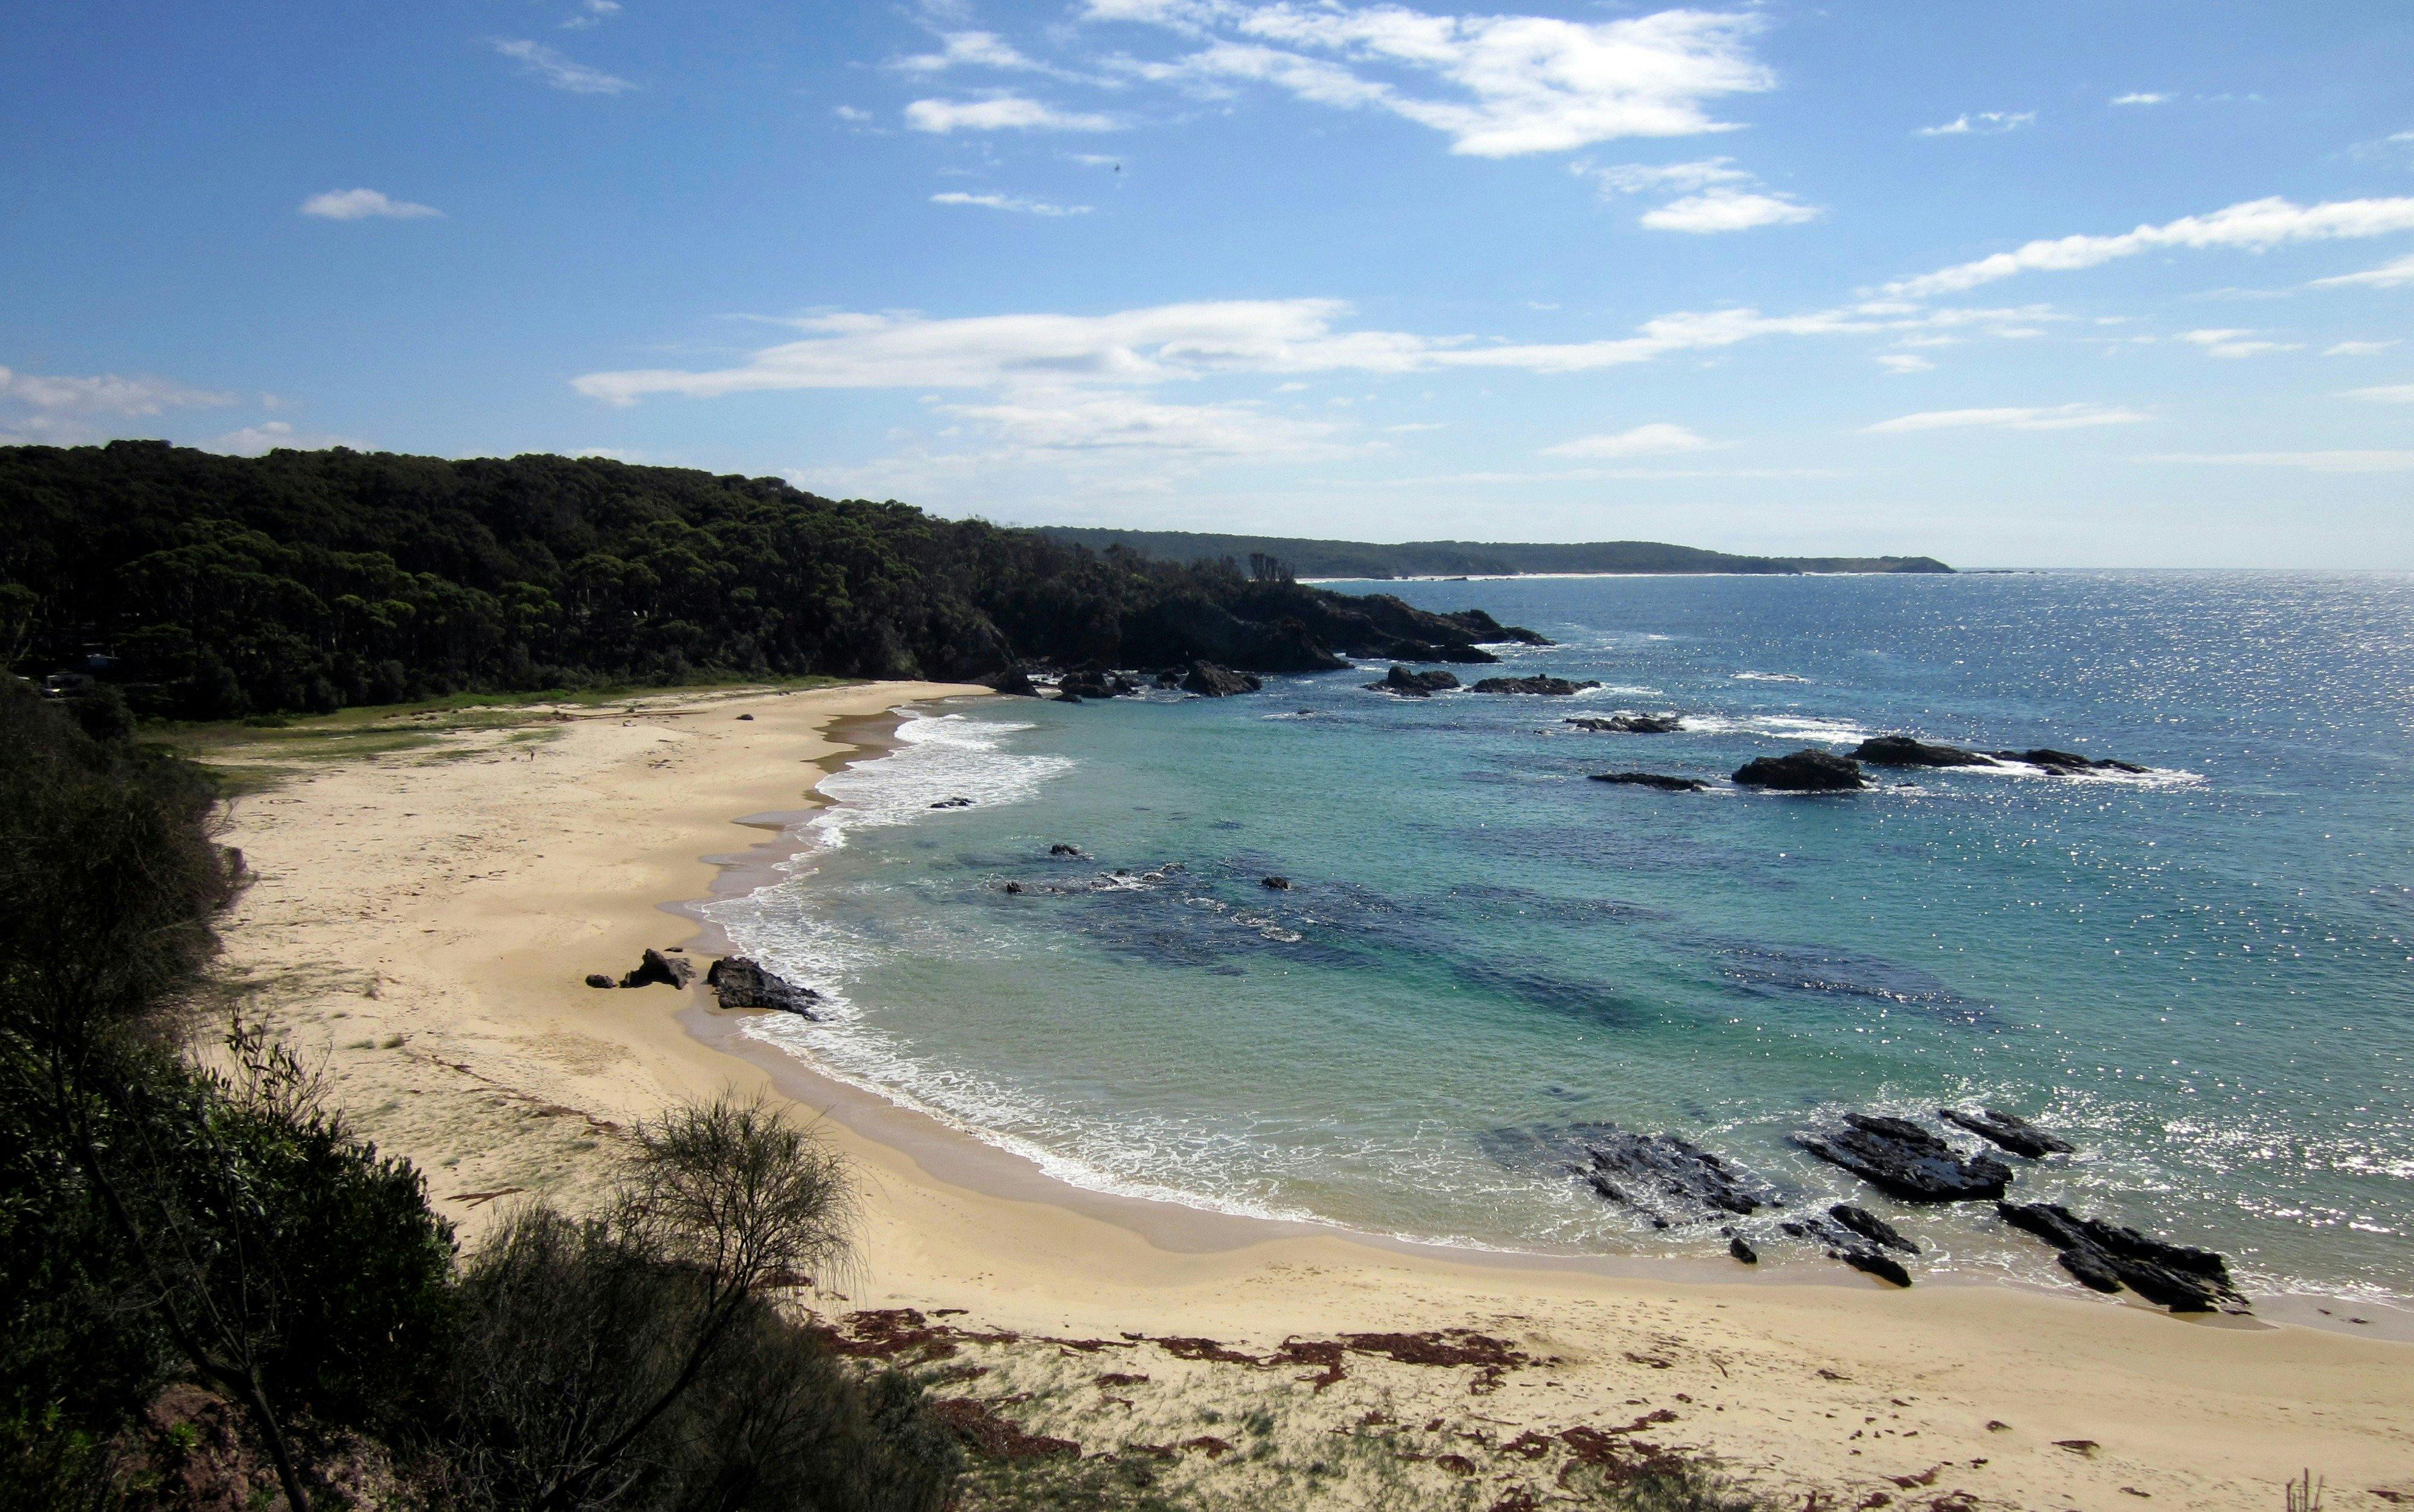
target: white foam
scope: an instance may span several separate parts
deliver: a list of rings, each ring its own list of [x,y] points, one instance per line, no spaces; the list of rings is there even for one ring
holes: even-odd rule
[[[1796,674],[1751,671],[1742,671],[1731,674],[1732,680],[1763,682],[1802,684],[1811,680]]]
[[[1870,736],[1867,729],[1850,720],[1798,715],[1724,716],[1687,714],[1680,722],[1685,733],[1710,734],[1749,734],[1788,740],[1843,746],[1856,745]]]

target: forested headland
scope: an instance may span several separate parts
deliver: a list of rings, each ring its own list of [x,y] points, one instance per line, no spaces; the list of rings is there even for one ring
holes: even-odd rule
[[[1293,583],[1284,563],[1160,559],[1125,549],[1095,551],[1031,530],[936,518],[902,503],[824,499],[777,480],[548,455],[456,461],[340,449],[236,458],[143,440],[92,448],[0,447],[0,662],[22,674],[85,674],[119,689],[137,716],[201,719],[333,709],[463,692],[677,683],[717,674],[976,678],[1021,664],[1164,668],[1203,660],[1255,672],[1339,668],[1347,655],[1490,660],[1477,646],[1512,634],[1480,613],[1437,616],[1380,596],[1343,596]]]
[[[1733,554],[1653,541],[1546,542],[1422,541],[1389,543],[1095,527],[1041,526],[1039,532],[1058,541],[1103,551],[1117,546],[1170,561],[1244,559],[1255,554],[1278,557],[1304,577],[1369,579],[1539,574],[1653,574],[1946,573],[1954,570],[1930,556],[1774,556]]]

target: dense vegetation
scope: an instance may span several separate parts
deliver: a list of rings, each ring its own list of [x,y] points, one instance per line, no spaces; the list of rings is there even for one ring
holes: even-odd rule
[[[1735,555],[1697,548],[1646,541],[1560,543],[1438,541],[1386,543],[1085,527],[1042,526],[1039,533],[1063,543],[1104,551],[1119,547],[1168,561],[1186,562],[1243,559],[1254,555],[1280,558],[1297,573],[1311,577],[1377,579],[1400,577],[1563,573],[1657,573],[1950,572],[1947,565],[1929,556],[1786,557]]]
[[[137,715],[201,719],[335,708],[466,691],[678,682],[711,674],[978,677],[1020,662],[1162,668],[1201,658],[1261,672],[1338,666],[1334,656],[1468,645],[1506,633],[1483,616],[1429,616],[1393,600],[1346,598],[1293,584],[1268,563],[1255,576],[1226,561],[1167,561],[1065,544],[1034,531],[936,519],[902,504],[828,501],[776,481],[546,455],[460,461],[334,450],[237,459],[149,441],[81,448],[0,447],[0,666],[34,674],[90,671],[121,689]]]
[[[356,1139],[297,1059],[237,1019],[212,1069],[178,1050],[204,1009],[214,918],[244,883],[239,858],[210,842],[208,786],[188,763],[75,724],[70,710],[109,718],[105,704],[51,702],[0,684],[0,1509],[174,1507],[202,1500],[185,1464],[199,1425],[217,1413],[291,1507],[350,1505],[365,1473],[380,1502],[473,1509],[636,1508],[661,1512],[936,1512],[954,1484],[960,1451],[904,1375],[844,1365],[778,1289],[842,1257],[846,1210],[843,1175],[832,1158],[771,1109],[727,1103],[674,1111],[633,1140],[618,1196],[593,1215],[526,1207],[466,1258],[427,1204],[420,1173]]]

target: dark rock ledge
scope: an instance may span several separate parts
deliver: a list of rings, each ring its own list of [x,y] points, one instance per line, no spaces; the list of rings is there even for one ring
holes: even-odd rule
[[[1976,1112],[1949,1108],[1938,1108],[1939,1117],[2013,1153],[2032,1159],[2040,1159],[2049,1153],[2071,1153],[2075,1148],[2065,1140],[2038,1128],[2021,1118],[1990,1107]]]
[[[1860,790],[1869,786],[1857,761],[1806,747],[1786,756],[1756,758],[1734,772],[1732,780],[1739,786],[1753,786],[1786,792],[1833,792]]]
[[[716,960],[706,973],[706,983],[716,990],[719,1005],[725,1009],[766,1009],[793,1013],[812,1020],[820,1017],[814,1009],[821,1000],[816,990],[789,982],[748,958],[733,956]]]
[[[2223,1312],[2243,1314],[2249,1311],[2248,1300],[2231,1283],[2225,1258],[2214,1252],[2156,1240],[2126,1227],[2094,1219],[2081,1219],[2058,1204],[1998,1202],[1997,1210],[2006,1223],[2038,1237],[2056,1249],[2061,1266],[2084,1284],[2099,1292],[2113,1293],[2124,1284],[2145,1298],[2178,1312]]]
[[[1907,1120],[1888,1116],[1847,1113],[1840,1128],[1818,1134],[1796,1134],[1796,1142],[1811,1154],[1844,1168],[1900,1200],[1935,1203],[2002,1198],[2012,1175],[2004,1164],[1987,1154],[1964,1157],[1930,1131]]]

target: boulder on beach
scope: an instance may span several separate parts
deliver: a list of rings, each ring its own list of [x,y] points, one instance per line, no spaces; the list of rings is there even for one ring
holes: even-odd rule
[[[1808,1214],[1782,1222],[1779,1226],[1785,1235],[1820,1246],[1827,1256],[1901,1287],[1911,1286],[1912,1279],[1907,1270],[1864,1233],[1833,1218]],[[1867,1219],[1874,1228],[1901,1238],[1893,1229],[1863,1209],[1840,1204],[1831,1213],[1841,1214],[1844,1210]]]
[[[1739,786],[1753,786],[1786,792],[1829,792],[1860,790],[1869,786],[1857,761],[1806,747],[1786,756],[1755,758],[1735,772],[1732,780]]]
[[[1670,792],[1705,792],[1708,784],[1702,779],[1670,775],[1641,772],[1590,774],[1590,780],[1614,784],[1638,786]]]
[[[1597,680],[1573,681],[1547,675],[1533,675],[1522,677],[1501,677],[1483,679],[1475,684],[1472,690],[1478,693],[1553,696],[1570,696],[1577,692],[1602,686]]]
[[[1756,1250],[1743,1237],[1731,1235],[1728,1250],[1731,1255],[1741,1263],[1748,1265],[1757,1265],[1759,1257]]]
[[[2093,758],[2072,752],[2048,748],[2035,748],[2023,750],[2002,750],[1992,753],[1997,760],[2021,763],[2041,768],[2050,775],[2064,775],[2085,771],[2115,771],[2131,775],[2140,775],[2149,771],[2149,767],[2123,761]]]
[[[642,953],[640,966],[621,977],[619,986],[629,988],[659,984],[684,989],[694,977],[694,970],[690,962],[665,954],[648,946]]]
[[[2023,1119],[1993,1108],[1972,1111],[1940,1107],[1937,1112],[1942,1119],[2016,1154],[2037,1160],[2049,1153],[2071,1153],[2075,1147],[2058,1136],[2039,1129]]]
[[[1619,713],[1604,717],[1571,717],[1565,722],[1581,729],[1596,733],[1632,734],[1667,734],[1681,733],[1682,716],[1672,712],[1659,715],[1644,713]]]
[[[2231,1282],[2225,1257],[2212,1251],[2156,1240],[2131,1228],[2077,1215],[2057,1204],[1998,1202],[1997,1213],[2008,1223],[2038,1237],[2056,1249],[2063,1267],[2090,1288],[2109,1293],[2125,1285],[2149,1300],[2179,1312],[2220,1311],[2244,1314],[2250,1306]]]
[[[1989,1155],[1962,1156],[1935,1134],[1915,1123],[1888,1115],[1846,1114],[1840,1128],[1816,1134],[1797,1133],[1794,1140],[1809,1152],[1850,1171],[1894,1196],[1906,1201],[1933,1203],[2002,1198],[2011,1177],[2010,1168]]]
[[[1426,698],[1436,691],[1454,689],[1461,686],[1458,678],[1449,672],[1439,671],[1420,673],[1411,671],[1405,665],[1394,662],[1382,680],[1363,685],[1366,689],[1404,697]]]
[[[1035,697],[1038,696],[1038,690],[1024,669],[1019,666],[1011,666],[978,681],[1001,695]]]
[[[1257,676],[1204,660],[1194,661],[1182,685],[1186,691],[1202,696],[1216,697],[1233,696],[1259,690],[1263,685]]]
[[[1750,1215],[1761,1208],[1779,1203],[1774,1190],[1713,1154],[1673,1134],[1636,1134],[1605,1124],[1583,1126],[1586,1164],[1570,1167],[1602,1198],[1636,1210],[1659,1229],[1677,1224],[1712,1223],[1727,1217]]]
[[[1870,764],[1903,767],[1992,766],[1998,764],[1994,759],[1978,752],[1946,745],[1927,743],[1902,734],[1866,738],[1851,754],[1853,759]]]
[[[764,1009],[788,1012],[809,1018],[818,1018],[814,1009],[821,996],[813,989],[790,983],[747,957],[730,956],[715,960],[706,974],[706,984],[715,989],[720,1006],[725,1009]]]
[[[1865,1208],[1855,1205],[1839,1203],[1829,1208],[1829,1216],[1839,1224],[1874,1244],[1914,1254],[1919,1253],[1918,1246],[1884,1219]]]
[[[607,974],[598,972],[588,974],[585,978],[585,985],[591,988],[607,989],[616,987],[618,984]]]

